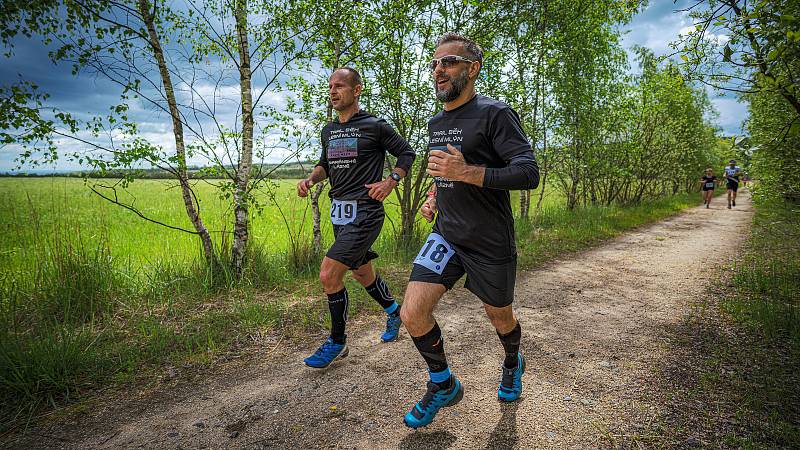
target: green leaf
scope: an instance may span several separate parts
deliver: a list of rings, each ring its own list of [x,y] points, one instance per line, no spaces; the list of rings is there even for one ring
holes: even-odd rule
[[[679,56],[681,57],[681,59],[686,62],[688,62],[688,58],[687,55],[683,54]]]
[[[781,49],[774,49],[768,53],[767,58],[769,61],[773,61],[777,59],[780,55],[781,53]]]

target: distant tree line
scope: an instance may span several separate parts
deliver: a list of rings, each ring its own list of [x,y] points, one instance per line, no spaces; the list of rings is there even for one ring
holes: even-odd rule
[[[18,178],[63,177],[97,179],[110,178],[123,179],[127,178],[144,179],[174,179],[174,175],[170,172],[158,169],[118,169],[101,172],[81,170],[71,171],[40,172],[14,171],[0,173],[0,177]],[[314,165],[308,162],[306,166],[296,164],[257,166],[252,167],[251,176],[255,178],[262,177],[275,180],[284,179],[299,179],[306,175],[308,164]],[[192,179],[224,179],[224,177],[215,174],[208,168],[189,166],[187,170],[187,178]]]

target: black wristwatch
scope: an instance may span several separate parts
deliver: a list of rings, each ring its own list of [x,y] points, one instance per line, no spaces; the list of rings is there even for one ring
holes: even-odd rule
[[[390,177],[391,178],[398,183],[401,181],[401,177],[398,173],[394,172],[391,172]]]

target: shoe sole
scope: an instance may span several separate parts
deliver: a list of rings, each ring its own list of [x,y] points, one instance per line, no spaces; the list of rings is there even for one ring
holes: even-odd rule
[[[521,393],[520,391],[520,395],[516,398],[512,400],[508,400],[503,398],[498,395],[498,400],[503,403],[512,403],[520,399],[521,397]],[[524,375],[526,368],[526,361],[523,355],[521,353],[520,356],[522,363],[522,374]]]
[[[381,336],[381,341],[384,343],[392,342],[397,340],[399,337],[399,332],[397,336],[396,334],[392,339],[385,339],[382,337]]]
[[[447,404],[443,405],[440,409],[443,408],[453,406],[459,403],[463,398],[464,392],[463,385],[459,382],[458,390],[456,394]],[[428,424],[416,426],[413,426],[407,423],[404,418],[403,422],[407,428],[415,429],[424,428],[433,423],[433,418]]]
[[[324,366],[313,366],[304,361],[304,362],[308,367],[318,369],[323,369],[329,367],[333,362],[337,360],[345,357],[348,356],[349,352],[349,347],[346,346],[339,355],[338,355],[326,365]]]

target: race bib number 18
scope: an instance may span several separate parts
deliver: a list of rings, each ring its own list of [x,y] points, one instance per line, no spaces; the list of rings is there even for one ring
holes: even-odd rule
[[[357,213],[357,200],[343,201],[333,199],[331,205],[331,222],[335,225],[345,225],[351,223],[355,220]]]
[[[451,246],[446,242],[442,236],[436,233],[431,233],[427,238],[422,248],[413,263],[423,266],[436,273],[441,274],[450,258],[456,253]]]

